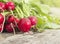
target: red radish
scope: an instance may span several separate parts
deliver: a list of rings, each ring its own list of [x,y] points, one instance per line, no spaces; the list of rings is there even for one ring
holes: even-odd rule
[[[11,15],[11,16],[8,17],[7,22],[10,23],[14,23],[15,17]]]
[[[7,22],[10,23],[15,23],[15,20],[17,24],[19,21],[19,19],[14,17],[13,15],[12,15],[8,17]]]
[[[10,33],[13,32],[13,27],[12,29],[11,24],[6,24],[5,27],[6,31]],[[13,26],[14,26],[14,25],[13,24]]]
[[[37,21],[37,18],[34,16],[30,16],[29,18],[31,22],[32,25],[36,25]]]
[[[0,15],[0,24],[2,24],[4,20],[4,16],[1,14]]]
[[[4,11],[5,9],[5,4],[1,2],[0,3],[0,13]]]
[[[28,32],[29,31],[31,27],[31,23],[29,19],[27,18],[24,18],[20,19],[20,20],[18,24],[18,27],[20,31],[24,32]]]
[[[20,22],[19,21],[19,19],[17,18],[15,18],[16,23]]]
[[[15,8],[15,4],[12,2],[8,2],[5,4],[6,10],[14,10]]]
[[[5,9],[5,4],[1,2],[0,3],[0,9],[6,10]]]

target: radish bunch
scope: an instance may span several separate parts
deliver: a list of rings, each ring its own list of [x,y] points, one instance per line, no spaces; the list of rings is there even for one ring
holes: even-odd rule
[[[4,1],[6,0],[1,0],[0,5],[0,32],[2,32],[4,30],[11,33],[12,32],[16,33],[14,32],[17,31],[15,32],[19,31],[24,32],[35,31],[35,30],[39,32],[43,29],[48,28],[59,28],[60,20],[59,19],[54,17],[54,19],[52,16],[48,15],[50,13],[49,8],[50,10],[50,7],[43,4],[39,3],[39,0],[38,2],[30,1],[26,1],[28,2],[27,4],[25,0],[20,0],[20,2],[18,2],[18,0],[17,1],[17,2],[14,0],[8,0]],[[57,24],[56,27],[50,27],[54,24]],[[47,18],[47,22],[46,20]],[[40,6],[39,7],[39,5],[40,5]],[[45,19],[44,20],[44,18],[45,18]],[[37,23],[37,21],[38,21],[38,22]],[[59,22],[56,22],[57,21]],[[50,25],[47,25],[48,24]],[[30,31],[30,29],[31,29],[31,30]]]
[[[12,15],[10,15],[6,20],[5,28],[7,32],[13,32],[13,29],[14,28],[16,27],[15,22],[18,23],[19,19],[18,21],[18,18],[16,18]],[[12,26],[11,24],[12,22]],[[11,27],[13,26],[13,28]]]
[[[25,17],[21,18],[15,17],[15,15],[13,14],[8,14],[7,17],[4,18],[4,15],[0,14],[0,32],[4,31],[3,30],[3,28],[8,32],[10,32],[8,33],[14,32],[15,28],[18,28],[19,31],[25,32],[29,32],[32,27],[33,25],[34,27],[37,23],[37,18],[34,16]],[[6,11],[10,11],[8,12],[14,11],[15,7],[15,4],[12,2],[5,2],[7,3],[0,2],[0,9],[2,12],[0,13],[4,13],[4,11],[8,10]],[[4,20],[5,18],[5,22]]]
[[[8,33],[9,32],[13,32],[13,28],[11,27],[10,23],[12,23],[14,28],[16,27],[15,22],[17,23],[17,27],[19,31],[25,32],[29,32],[32,26],[35,26],[37,22],[37,18],[35,16],[31,16],[27,18],[20,18],[20,21],[19,19],[14,17],[15,16],[9,16],[9,18],[7,20],[7,25],[6,23],[5,27]]]
[[[20,18],[20,21],[19,19],[14,17],[15,16],[9,16],[7,20],[7,25],[6,23],[5,27],[8,33],[9,32],[13,32],[13,29],[10,24],[12,23],[14,28],[16,27],[15,22],[17,23],[17,27],[19,31],[26,32],[30,31],[31,27],[36,25],[37,21],[37,18],[35,16],[31,16],[27,18]]]
[[[4,19],[5,19],[3,14],[0,14],[0,32],[4,31],[3,30],[3,27],[5,29],[9,32],[12,32],[12,29],[10,25],[12,22],[13,20],[14,22],[14,17],[12,16],[10,17],[9,15],[9,18],[7,20],[7,24],[4,25],[5,21],[4,23]],[[0,13],[4,13],[5,10],[9,10],[10,11],[15,9],[15,6],[13,2],[5,2],[7,3],[0,2]],[[9,30],[10,31],[8,31],[8,30]],[[4,27],[5,26],[5,28]]]

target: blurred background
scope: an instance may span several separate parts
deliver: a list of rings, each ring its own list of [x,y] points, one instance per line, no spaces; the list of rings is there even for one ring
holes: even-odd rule
[[[60,0],[40,0],[41,3],[46,4],[53,7],[60,7]]]
[[[40,3],[50,5],[48,6],[56,7],[60,7],[60,0],[29,0],[30,1],[34,1],[32,2],[36,1],[34,2],[40,1]],[[1,1],[9,1],[7,0],[0,0]],[[15,1],[21,1],[19,0],[13,0]],[[11,1],[12,1],[12,0],[11,0]],[[27,0],[26,0],[26,1],[27,1]]]
[[[37,1],[35,2],[40,1],[40,3],[50,5],[48,6],[56,7],[60,7],[60,0],[34,0],[32,1]]]

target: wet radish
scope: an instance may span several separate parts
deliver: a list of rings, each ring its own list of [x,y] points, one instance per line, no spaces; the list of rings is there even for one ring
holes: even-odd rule
[[[37,18],[34,16],[30,16],[29,18],[31,22],[32,25],[36,25],[37,21]]]
[[[28,32],[29,31],[31,27],[31,23],[29,19],[27,18],[24,18],[20,19],[20,20],[18,24],[18,27],[20,31],[24,32]]]
[[[6,8],[6,10],[14,10],[15,8],[15,4],[12,2],[6,2],[5,6]]]

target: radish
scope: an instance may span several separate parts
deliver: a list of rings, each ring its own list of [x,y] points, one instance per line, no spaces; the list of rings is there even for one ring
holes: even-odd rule
[[[6,8],[6,10],[14,10],[15,8],[15,4],[12,2],[6,2],[5,6]]]
[[[2,11],[5,10],[5,4],[2,2],[0,2],[0,12],[4,12]]]
[[[19,19],[14,17],[13,15],[12,15],[8,17],[7,22],[10,23],[15,23],[15,20],[17,24],[19,21]]]
[[[4,16],[1,14],[0,15],[0,24],[2,24],[4,20]]]
[[[13,27],[12,29],[11,24],[6,24],[5,27],[6,31],[10,33],[13,32]],[[14,27],[14,24],[13,25]]]
[[[1,2],[0,3],[0,9],[6,10],[5,9],[5,4]]]
[[[34,16],[30,16],[29,18],[31,22],[32,25],[36,25],[37,21],[37,18]]]
[[[31,27],[31,23],[29,19],[27,18],[21,18],[18,24],[18,27],[20,31],[24,32],[28,32],[29,31]]]
[[[15,17],[11,15],[11,16],[8,17],[7,22],[10,23],[14,23]]]
[[[19,20],[18,18],[15,18],[16,23],[18,24]]]

